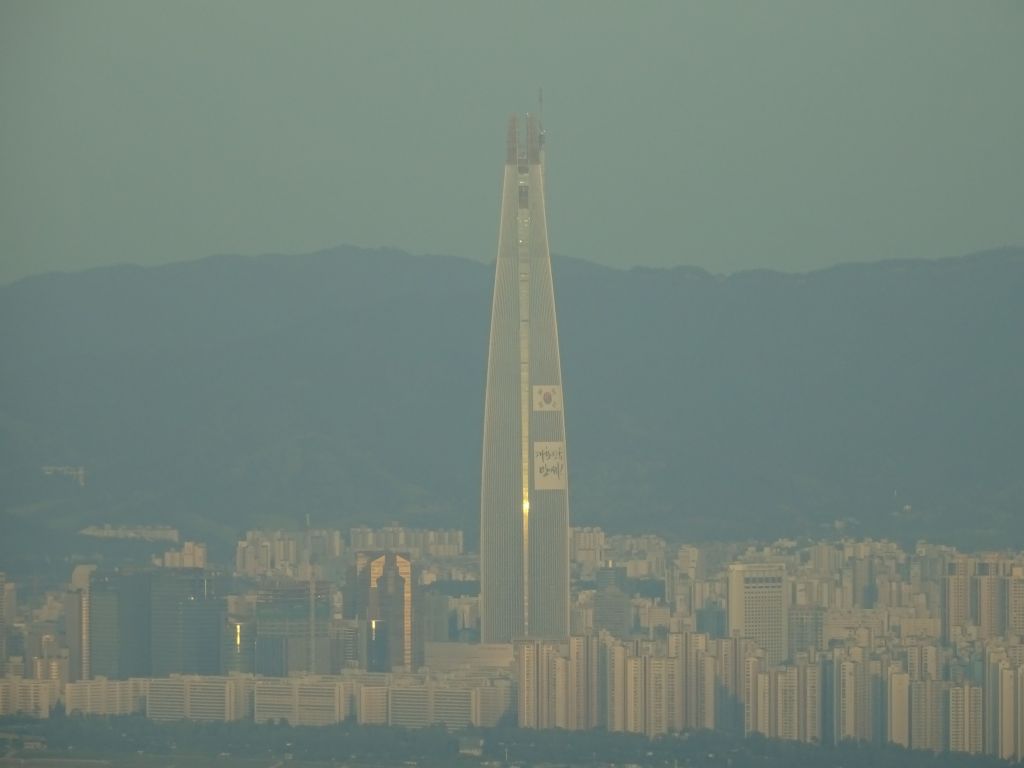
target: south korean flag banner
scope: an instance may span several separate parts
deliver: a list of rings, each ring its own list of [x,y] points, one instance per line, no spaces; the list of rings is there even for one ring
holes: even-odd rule
[[[557,385],[535,385],[533,388],[533,411],[562,411],[562,398],[561,387]]]

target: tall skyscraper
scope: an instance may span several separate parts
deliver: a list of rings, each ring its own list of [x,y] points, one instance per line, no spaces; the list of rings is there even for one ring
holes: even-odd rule
[[[423,652],[416,585],[416,571],[408,555],[392,552],[357,552],[348,580],[348,587],[344,602],[345,609],[351,617],[369,622],[369,637],[372,666],[379,667],[373,671],[405,670],[414,672],[423,662]]]
[[[7,658],[6,643],[6,615],[5,592],[6,579],[4,573],[0,571],[0,677],[6,673],[6,662]]]
[[[150,604],[150,588],[149,575],[144,572],[113,573],[109,572],[96,572],[91,574],[88,595],[89,668],[91,676],[112,679],[149,676],[151,669]]]
[[[254,610],[253,665],[256,673],[268,676],[288,676],[298,674],[324,674],[330,672],[329,636],[332,607],[332,597],[330,585],[324,582],[314,582],[311,596],[309,585],[291,581],[268,584],[258,591]]]
[[[551,639],[567,638],[569,627],[569,526],[566,448],[559,349],[545,210],[543,133],[537,115],[527,115],[524,142],[516,116],[509,119],[492,312],[485,402],[481,497],[481,632],[483,643],[508,642],[523,636]]]
[[[222,633],[226,626],[226,601],[220,596],[216,578],[200,569],[171,569],[161,568],[149,574],[150,596],[149,628],[150,674],[154,677],[162,677],[177,673],[184,674],[216,675],[220,672]],[[95,648],[96,642],[95,635],[92,642]]]

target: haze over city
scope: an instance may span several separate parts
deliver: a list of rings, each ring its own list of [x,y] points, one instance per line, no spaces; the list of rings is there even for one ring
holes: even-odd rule
[[[1018,2],[775,3],[515,3],[434,2],[429,4],[305,2],[298,8],[265,2],[77,3],[6,1],[0,11],[0,94],[4,105],[0,141],[0,282],[53,269],[72,270],[110,263],[152,264],[222,253],[302,253],[345,243],[490,260],[499,190],[492,171],[495,115],[532,109],[543,86],[546,121],[557,152],[550,170],[554,252],[616,266],[690,264],[725,273],[754,268],[802,271],[840,262],[954,256],[1023,242],[1024,159],[1018,145],[1024,130],[1022,8]]]
[[[0,11],[0,765],[61,766],[487,766],[990,766],[1024,762],[1024,356],[1024,302],[1021,4],[518,4],[5,2]]]

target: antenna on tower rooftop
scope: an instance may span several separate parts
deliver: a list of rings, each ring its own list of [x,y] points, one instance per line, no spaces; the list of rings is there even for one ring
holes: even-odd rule
[[[545,142],[545,131],[543,121],[543,91],[542,87],[538,87],[538,106],[539,146],[542,152]]]

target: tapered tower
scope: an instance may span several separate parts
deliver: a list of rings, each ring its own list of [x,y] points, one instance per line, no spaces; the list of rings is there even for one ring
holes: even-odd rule
[[[481,621],[483,642],[509,642],[518,637],[566,638],[569,630],[569,532],[567,464],[560,359],[545,210],[543,133],[537,116],[527,114],[524,137],[515,116],[509,119],[492,311],[485,404],[481,496]]]

